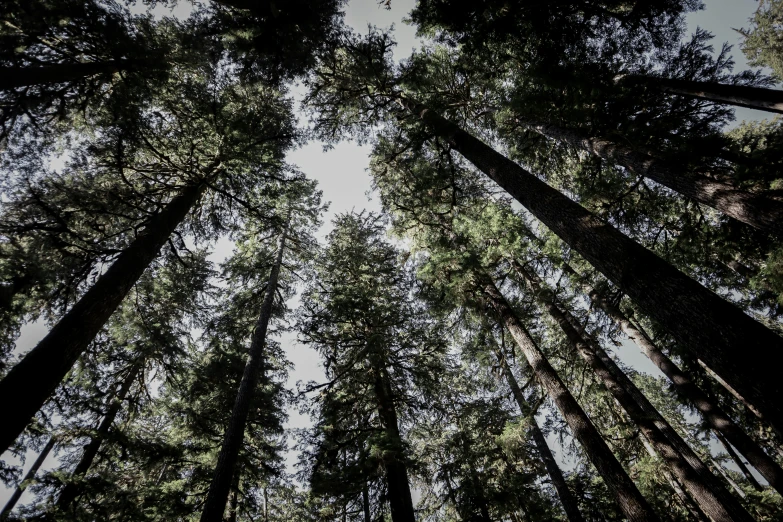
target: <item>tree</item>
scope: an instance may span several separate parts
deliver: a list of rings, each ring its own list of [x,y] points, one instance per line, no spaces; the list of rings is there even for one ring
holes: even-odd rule
[[[760,67],[765,66],[771,68],[776,78],[780,81],[783,77],[783,43],[780,31],[780,21],[783,16],[783,6],[778,0],[763,0],[750,20],[751,24],[750,29],[739,29],[740,34],[745,38],[740,47],[748,59],[751,65]]]

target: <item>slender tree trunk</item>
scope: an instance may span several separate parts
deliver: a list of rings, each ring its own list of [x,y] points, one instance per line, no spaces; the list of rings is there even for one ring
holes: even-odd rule
[[[529,419],[531,437],[550,477],[569,521],[574,522],[582,522],[584,519],[579,509],[577,501],[568,487],[564,476],[555,459],[550,449],[530,407],[525,398],[508,364],[505,354],[499,347],[495,346],[495,351],[504,376],[518,406],[523,416]]]
[[[205,184],[185,188],[160,212],[151,218],[136,239],[119,255],[111,266],[54,327],[21,361],[16,364],[0,382],[0,400],[13,401],[14,407],[5,411],[0,428],[0,451],[6,450],[21,433],[36,413],[48,399],[79,357],[85,350],[151,262],[156,258],[162,247],[176,228],[195,205],[206,188]]]
[[[515,270],[525,281],[533,294],[558,324],[572,346],[591,368],[641,431],[676,477],[687,489],[702,510],[715,522],[753,522],[753,518],[709,470],[687,444],[594,339],[583,336],[575,327],[576,319],[568,313],[557,306],[549,289],[545,288],[537,274],[512,261]]]
[[[271,271],[259,317],[253,333],[247,361],[239,387],[229,423],[225,433],[221,449],[201,516],[201,522],[218,522],[222,520],[231,487],[232,478],[237,471],[236,466],[239,452],[243,442],[246,423],[251,404],[251,400],[260,377],[264,370],[263,363],[265,342],[268,325],[272,315],[274,299],[276,294],[290,218],[278,241],[276,259]]]
[[[738,106],[776,113],[783,113],[783,91],[775,89],[710,82],[666,78],[632,74],[619,76],[616,80],[625,83],[641,85],[669,93],[703,99],[718,103]]]
[[[264,498],[263,512],[264,522],[268,522],[268,488],[265,486],[263,489],[263,500]]]
[[[23,493],[40,468],[55,445],[55,440],[52,436],[41,451],[31,467],[25,475],[23,479],[15,489],[14,492],[0,512],[0,520],[6,519],[10,514],[21,497]]]
[[[718,210],[726,215],[759,229],[771,231],[783,236],[783,201],[767,195],[754,193],[739,189],[731,184],[704,175],[691,172],[684,165],[658,159],[625,145],[599,138],[592,138],[577,131],[543,123],[533,122],[524,125],[547,137],[587,151],[601,158],[613,161],[627,168],[631,173],[651,179],[689,198]]]
[[[226,519],[226,522],[236,522],[237,520],[238,497],[239,481],[239,475],[238,471],[235,475],[232,485],[229,501],[229,507]]]
[[[579,441],[588,457],[598,471],[623,512],[630,522],[659,520],[654,512],[615,457],[600,434],[555,372],[510,306],[491,279],[487,278],[481,283],[487,303],[495,310],[525,356],[539,380],[571,429],[575,438]]]
[[[362,489],[362,500],[363,506],[364,522],[371,522],[371,515],[369,493],[367,483],[365,482]]]
[[[732,487],[741,498],[746,498],[746,494],[740,487],[726,472],[720,463],[719,463],[712,457],[713,466],[724,478]]]
[[[396,450],[393,455],[386,456],[384,462],[386,473],[389,505],[390,504],[392,522],[415,522],[415,515],[407,470],[402,453],[403,444],[399,429],[399,425],[390,382],[385,363],[380,356],[376,356],[373,362],[374,370],[376,375],[374,387],[378,406],[378,412],[387,436]]]
[[[736,306],[724,300],[649,251],[513,162],[420,103],[398,95],[399,102],[467,159],[507,191],[534,215],[638,304],[643,311],[662,325],[687,349],[707,363],[762,411],[773,425],[783,426],[783,383],[778,374],[778,354],[783,351],[783,338],[751,318]]]
[[[95,433],[85,447],[81,458],[71,475],[72,481],[66,484],[59,496],[55,506],[60,510],[66,511],[81,493],[81,486],[79,482],[90,469],[104,440],[112,426],[132,385],[143,369],[143,363],[136,363],[130,370],[121,385],[117,393],[112,399],[108,408]]]
[[[679,395],[699,410],[703,417],[712,428],[741,452],[777,492],[783,495],[783,468],[765,452],[759,444],[755,441],[725,413],[719,405],[703,391],[670,359],[653,343],[643,330],[632,322],[620,309],[603,297],[596,290],[592,289],[588,292],[592,302],[609,316],[622,330],[672,382]]]
[[[728,441],[719,431],[713,430],[714,433],[726,450],[728,454],[732,459],[751,485],[758,491],[763,491],[764,489],[756,479]]]
[[[87,77],[99,74],[111,74],[130,67],[130,61],[111,60],[113,61],[74,63],[69,63],[40,66],[16,67],[0,67],[0,90],[7,90],[15,88],[41,84],[63,83],[80,80]]]

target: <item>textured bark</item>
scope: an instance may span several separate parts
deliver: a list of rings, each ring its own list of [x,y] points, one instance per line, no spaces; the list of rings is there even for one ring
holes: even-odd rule
[[[272,315],[274,299],[276,294],[288,230],[288,222],[278,241],[276,259],[271,271],[264,298],[252,337],[248,357],[240,383],[230,419],[224,438],[200,520],[202,522],[218,522],[222,521],[234,475],[238,472],[236,464],[243,441],[245,428],[253,395],[260,377],[264,370],[263,365],[265,341],[268,325]]]
[[[729,455],[746,478],[751,485],[758,491],[763,491],[764,489],[756,479],[731,445],[719,431],[713,431],[724,447]]]
[[[704,513],[715,522],[754,522],[752,517],[710,471],[686,443],[596,341],[577,330],[578,321],[570,313],[558,307],[549,289],[545,288],[538,275],[513,261],[514,269],[525,281],[533,294],[558,324],[571,345],[594,372],[640,430],[663,460],[679,482],[683,484]]]
[[[493,282],[488,279],[481,282],[487,303],[495,310],[525,356],[538,379],[561,413],[590,460],[596,468],[621,509],[630,522],[659,520],[654,512],[609,448],[600,434],[558,376],[554,369],[544,356],[515,313]]]
[[[112,399],[108,408],[95,433],[91,438],[89,443],[85,446],[83,454],[73,472],[72,477],[77,482],[69,482],[62,490],[57,500],[56,507],[61,510],[67,510],[80,494],[81,486],[77,483],[90,469],[104,440],[112,426],[132,385],[140,374],[143,367],[142,364],[137,364],[132,367],[123,381],[117,393]]]
[[[775,113],[783,113],[783,91],[774,89],[737,85],[723,84],[716,82],[708,82],[666,78],[643,75],[623,75],[616,79],[624,83],[641,85],[669,93],[703,99],[718,103],[745,107]]]
[[[768,195],[755,193],[740,189],[730,184],[702,174],[693,173],[683,164],[660,160],[652,156],[621,144],[600,138],[583,135],[578,131],[538,122],[524,124],[529,128],[547,137],[587,151],[601,158],[615,162],[627,168],[631,173],[651,179],[687,197],[718,210],[726,215],[759,229],[783,234],[783,201]]]
[[[662,325],[687,349],[696,357],[701,358],[765,414],[771,424],[783,427],[783,383],[778,374],[778,354],[783,351],[783,338],[751,318],[736,306],[721,298],[623,234],[504,156],[421,104],[405,97],[398,96],[400,103],[473,164],[507,191],[536,217],[636,302],[643,311]]]
[[[55,438],[51,437],[39,454],[30,469],[28,470],[20,484],[15,488],[14,492],[0,512],[0,520],[6,519],[11,513],[21,497],[24,491],[34,477],[53,448],[55,444]]]
[[[765,452],[759,444],[755,441],[724,412],[717,403],[703,391],[670,359],[655,345],[641,328],[636,325],[618,308],[594,290],[590,290],[591,301],[617,323],[623,331],[672,382],[679,395],[699,410],[705,420],[716,432],[721,434],[732,445],[751,463],[776,491],[783,495],[783,468]]]
[[[504,376],[518,406],[523,416],[529,418],[530,433],[537,450],[551,479],[569,521],[574,522],[582,522],[584,519],[578,507],[578,502],[568,487],[565,478],[550,449],[529,405],[526,400],[509,366],[504,353],[497,346],[495,350]]]
[[[29,422],[50,396],[113,313],[142,274],[159,253],[162,247],[176,228],[195,205],[207,186],[203,184],[185,188],[160,212],[148,220],[145,227],[127,248],[119,255],[111,266],[54,327],[21,361],[16,364],[0,382],[0,400],[7,401],[13,400],[14,408],[5,411],[3,421],[0,425],[0,451],[6,450],[21,433]]]
[[[373,362],[373,368],[375,375],[374,389],[378,403],[378,413],[387,436],[396,450],[394,454],[386,455],[384,461],[387,484],[387,495],[390,507],[392,522],[415,522],[415,515],[406,465],[402,459],[401,451],[403,446],[393,395],[385,363],[380,356],[375,356]]]
[[[74,81],[78,81],[87,77],[102,74],[108,75],[130,67],[131,61],[111,61],[75,63],[68,63],[43,66],[15,67],[0,67],[0,90],[4,90],[40,84],[64,83]]]

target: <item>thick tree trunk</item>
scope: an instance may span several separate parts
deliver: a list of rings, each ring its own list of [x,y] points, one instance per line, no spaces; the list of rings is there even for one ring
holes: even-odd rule
[[[495,346],[495,351],[504,376],[518,406],[523,416],[529,419],[531,436],[538,452],[551,479],[569,521],[574,522],[582,522],[584,519],[579,509],[577,501],[568,487],[564,476],[551,451],[529,405],[526,400],[509,366],[505,355],[499,347]]]
[[[200,520],[202,522],[220,522],[223,517],[236,468],[238,456],[244,437],[244,433],[253,395],[260,377],[264,370],[263,365],[265,341],[268,325],[272,315],[274,299],[276,294],[290,218],[278,240],[276,259],[271,271],[260,313],[252,337],[247,361],[237,393],[231,416],[224,438]]]
[[[138,363],[132,367],[123,381],[117,393],[112,399],[108,408],[95,433],[85,447],[81,458],[71,475],[74,480],[66,485],[61,492],[56,503],[57,509],[64,511],[68,509],[81,492],[81,487],[79,482],[90,469],[102,444],[113,424],[131,387],[138,377],[142,370],[144,364]]]
[[[700,174],[691,172],[681,164],[663,161],[624,145],[600,138],[592,138],[577,131],[543,123],[531,122],[524,125],[547,137],[587,151],[601,158],[615,162],[627,168],[631,173],[649,178],[689,198],[716,209],[733,218],[759,229],[774,232],[779,235],[783,235],[783,201],[767,195],[754,193],[739,189],[731,184]]]
[[[672,382],[679,395],[699,410],[703,417],[711,427],[723,436],[751,463],[776,491],[783,495],[783,468],[773,459],[740,427],[726,414],[720,406],[703,391],[670,359],[655,345],[641,328],[637,327],[623,312],[593,289],[589,291],[591,301],[617,323],[623,331]]]
[[[493,282],[488,278],[481,283],[488,304],[495,310],[525,356],[542,385],[552,399],[571,429],[574,436],[581,444],[590,460],[598,471],[623,512],[630,522],[659,520],[654,512],[615,457],[600,434],[558,376],[518,318],[513,310]]]
[[[205,184],[184,188],[163,210],[148,221],[145,227],[127,248],[120,254],[111,266],[54,327],[21,361],[16,364],[0,382],[0,401],[13,401],[14,407],[5,411],[0,428],[0,451],[6,450],[21,433],[36,413],[40,409],[110,317],[180,223],[195,205],[206,188]]]
[[[762,411],[773,425],[783,426],[783,383],[778,374],[778,353],[783,351],[783,338],[751,318],[741,310],[691,279],[659,257],[598,218],[518,165],[418,102],[399,96],[400,103],[467,159],[507,191],[535,216],[639,305],[644,312],[664,326],[684,347],[703,360]]]
[[[713,430],[714,433],[726,450],[728,454],[732,459],[751,485],[758,491],[763,491],[764,489],[756,479],[728,441],[718,430]]]
[[[374,388],[378,405],[378,413],[387,436],[395,449],[394,453],[386,456],[384,462],[386,473],[388,498],[390,506],[392,522],[415,522],[415,515],[407,470],[402,453],[403,444],[399,429],[398,419],[388,374],[384,361],[379,356],[374,358],[373,365],[376,376]]]
[[[669,93],[703,99],[718,103],[745,107],[775,113],[783,113],[783,91],[779,90],[757,87],[677,79],[632,74],[620,76],[615,80],[624,83],[641,85]]]
[[[111,74],[130,67],[131,62],[114,60],[112,61],[76,63],[68,63],[43,66],[15,67],[0,67],[0,90],[7,90],[15,88],[41,84],[63,83],[80,80],[87,77],[99,74]]]
[[[31,467],[25,475],[23,479],[15,489],[14,492],[0,512],[0,520],[6,519],[10,514],[21,497],[23,493],[40,468],[55,445],[55,440],[52,436],[41,451]]]
[[[687,444],[594,339],[584,336],[577,329],[578,322],[570,313],[558,307],[549,289],[545,288],[537,274],[512,261],[515,270],[524,280],[534,296],[546,309],[559,326],[572,346],[595,373],[641,431],[679,481],[683,484],[702,510],[715,522],[753,522],[753,518],[709,470]]]

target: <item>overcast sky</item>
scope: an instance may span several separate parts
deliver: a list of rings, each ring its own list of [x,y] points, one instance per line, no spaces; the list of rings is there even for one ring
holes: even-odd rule
[[[330,221],[335,214],[353,210],[379,210],[378,199],[370,194],[370,180],[367,171],[369,160],[369,147],[345,142],[324,153],[321,143],[312,142],[289,154],[289,162],[296,165],[311,178],[318,181],[325,200],[331,203],[320,238],[331,228]],[[411,50],[421,44],[415,37],[415,30],[401,21],[414,5],[414,0],[391,0],[391,10],[380,9],[375,0],[350,0],[345,21],[357,31],[366,32],[368,24],[384,28],[395,26],[394,36],[398,43],[394,57],[398,60],[408,56]],[[741,37],[731,28],[747,26],[747,21],[759,3],[754,0],[705,0],[705,10],[689,15],[688,20],[690,32],[694,31],[697,25],[715,34],[715,47],[719,48],[723,41],[738,45]],[[315,352],[297,343],[292,333],[280,339],[295,367],[288,382],[291,387],[298,381],[319,380],[323,375]],[[641,353],[635,345],[629,343],[614,351],[622,361],[638,370],[657,375],[662,375]],[[24,328],[18,343],[19,351],[26,351],[45,335],[46,329],[41,323]],[[738,119],[765,119],[769,114],[747,109],[738,109]],[[231,244],[221,240],[211,259],[218,261],[230,254]],[[309,420],[292,411],[288,427],[301,427],[309,425]],[[733,54],[739,71],[748,65],[739,49],[735,47]],[[4,504],[11,493],[0,486],[0,504]],[[556,440],[550,437],[549,442],[556,454],[560,454]],[[53,456],[45,463],[44,468],[54,465]],[[291,452],[288,464],[294,464],[296,456]],[[28,458],[25,469],[31,464],[33,459]],[[26,494],[22,502],[28,501]]]

